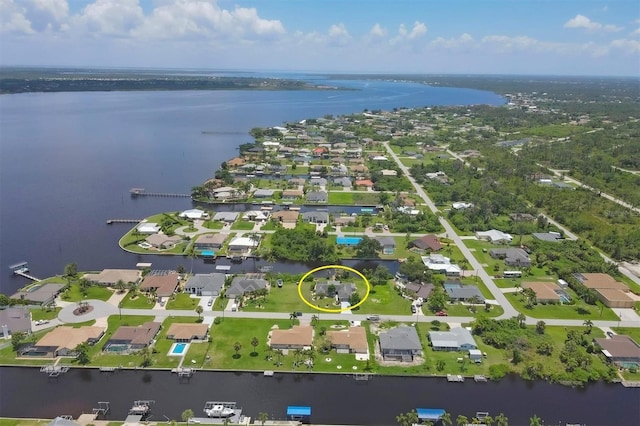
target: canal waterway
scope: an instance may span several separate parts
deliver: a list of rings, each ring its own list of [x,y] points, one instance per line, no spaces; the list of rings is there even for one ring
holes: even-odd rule
[[[108,419],[123,420],[134,400],[155,400],[152,420],[163,421],[167,418],[179,420],[182,412],[189,408],[200,416],[206,401],[236,401],[246,414],[255,417],[260,412],[268,413],[272,418],[284,419],[287,405],[307,405],[312,407],[313,423],[330,423],[392,426],[397,415],[418,408],[443,408],[452,414],[453,421],[460,414],[471,418],[479,411],[489,412],[493,416],[504,412],[512,425],[526,425],[533,414],[537,415],[548,425],[564,425],[568,423],[603,426],[634,426],[640,424],[640,388],[626,389],[621,386],[599,383],[580,389],[540,382],[527,382],[515,377],[508,377],[497,383],[478,383],[468,380],[464,383],[448,383],[445,378],[395,377],[373,377],[367,381],[358,381],[349,375],[292,374],[278,373],[273,377],[266,377],[261,373],[197,372],[188,382],[167,371],[120,371],[113,373],[102,373],[94,369],[75,369],[52,380],[35,368],[4,367],[0,369],[0,416],[53,418],[58,415],[87,413],[101,401],[109,401],[112,409]]]

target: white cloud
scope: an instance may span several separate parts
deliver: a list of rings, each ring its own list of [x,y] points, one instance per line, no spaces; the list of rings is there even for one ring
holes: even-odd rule
[[[376,23],[371,29],[369,32],[369,36],[374,37],[381,38],[386,36],[388,31],[384,28],[378,23]]]
[[[456,38],[452,38],[446,39],[442,37],[438,37],[429,44],[434,47],[449,49],[456,49],[462,47],[468,47],[473,45],[475,41],[471,35],[467,33],[463,33],[463,34]]]
[[[416,21],[410,33],[409,33],[407,37],[411,40],[412,40],[421,36],[427,33],[427,28],[425,24],[421,22],[417,21]]]
[[[618,39],[611,42],[611,47],[619,50],[625,53],[634,54],[640,53],[640,41],[636,40],[626,39]]]
[[[29,34],[34,32],[30,21],[25,17],[26,9],[15,4],[13,0],[0,0],[0,32],[14,33],[19,34]]]
[[[125,36],[131,34],[143,21],[144,17],[142,9],[139,4],[138,0],[96,0],[95,2],[88,5],[84,8],[80,14],[75,16],[72,20],[72,28],[78,31],[87,33],[92,36]]]
[[[620,31],[623,29],[615,25],[610,24],[604,25],[600,23],[591,20],[587,17],[583,15],[579,14],[573,18],[567,21],[564,25],[565,28],[578,28],[585,29],[591,31],[600,31],[615,32]]]
[[[338,23],[340,24],[335,24],[330,27],[328,32],[329,42],[334,45],[339,45],[344,46],[348,44],[351,40],[351,36],[343,23]]]
[[[390,40],[390,44],[393,45],[402,41],[412,41],[416,40],[420,38],[427,33],[427,28],[425,24],[419,21],[415,21],[413,27],[409,32],[404,24],[400,24],[398,31],[398,35]]]

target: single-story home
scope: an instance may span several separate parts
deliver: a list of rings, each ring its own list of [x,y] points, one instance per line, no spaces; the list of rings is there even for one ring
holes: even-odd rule
[[[120,280],[126,284],[136,284],[140,278],[141,275],[139,270],[119,269],[105,269],[97,274],[86,274],[82,277],[93,283],[95,283],[100,285],[114,287]]]
[[[142,234],[155,234],[159,232],[161,228],[159,227],[157,223],[149,222],[144,222],[137,225],[137,231]]]
[[[532,236],[536,239],[543,241],[550,242],[558,242],[563,240],[562,236],[558,233],[555,233],[547,232],[545,233],[533,233]]]
[[[299,212],[294,210],[282,210],[276,212],[272,214],[272,219],[278,221],[282,223],[296,223],[298,219]]]
[[[600,301],[606,306],[612,308],[634,308],[635,300],[630,297],[627,293],[621,290],[613,288],[596,288],[595,291],[597,294]]]
[[[337,217],[334,217],[334,224],[337,226],[348,226],[354,224],[356,221],[356,216],[341,216]]]
[[[210,233],[208,234],[202,234],[197,237],[194,243],[194,247],[196,250],[211,249],[219,249],[223,247],[225,241],[230,234],[224,233]]]
[[[331,344],[332,348],[336,349],[337,353],[349,353],[366,354],[368,351],[368,345],[365,328],[360,326],[355,326],[345,330],[331,330],[326,332],[327,338]]]
[[[433,283],[427,283],[423,284],[423,283],[410,282],[405,285],[405,289],[407,293],[411,294],[415,298],[421,298],[425,301],[430,295],[435,287]]]
[[[355,186],[358,187],[373,188],[374,184],[370,179],[363,179],[359,180],[356,180],[355,182]]]
[[[167,339],[175,340],[177,342],[190,342],[193,340],[207,340],[209,327],[207,324],[181,323],[172,323],[167,331],[166,336]]]
[[[311,191],[307,193],[306,200],[308,202],[312,202],[323,203],[327,202],[328,198],[328,194],[324,191]]]
[[[604,273],[574,273],[573,276],[583,285],[588,288],[593,289],[616,289],[624,292],[628,292],[629,288],[624,284],[615,280],[615,279],[608,274]]]
[[[451,263],[450,258],[444,256],[440,254],[431,253],[429,256],[422,256],[421,258],[425,267],[434,272],[447,274],[445,275],[450,276],[460,276],[463,270],[457,265]]]
[[[397,171],[396,170],[388,169],[384,169],[379,172],[384,176],[393,177],[398,175]]]
[[[474,207],[474,204],[470,202],[455,202],[452,204],[452,208],[456,210],[462,210]]]
[[[282,200],[294,200],[303,197],[304,193],[302,190],[290,189],[286,190],[284,190],[281,195]]]
[[[489,252],[490,256],[495,259],[504,259],[505,264],[509,266],[530,267],[532,263],[527,252],[521,248],[509,247],[511,248],[501,248],[491,249]]]
[[[228,248],[229,253],[243,253],[248,252],[252,249],[258,247],[260,240],[260,234],[254,234],[253,238],[241,236],[237,236],[230,241]]]
[[[258,190],[254,191],[253,196],[255,198],[269,198],[273,196],[275,191],[272,189],[256,189]]]
[[[314,332],[313,327],[308,326],[295,325],[291,329],[287,330],[274,329],[269,332],[269,346],[274,349],[288,350],[291,349],[310,349],[313,344],[313,338]]]
[[[602,348],[602,353],[607,357],[609,361],[623,368],[640,368],[640,345],[634,341],[631,337],[624,335],[615,335],[610,338],[597,338],[593,340]]]
[[[146,237],[145,241],[155,248],[160,249],[169,249],[175,247],[178,243],[182,241],[182,237],[175,235],[171,236],[163,234],[153,234]]]
[[[341,302],[348,302],[350,297],[357,289],[354,283],[342,283],[338,281],[328,281],[326,282],[319,282],[315,285],[314,290],[315,294],[320,297],[336,297]]]
[[[141,325],[137,326],[120,326],[109,339],[103,347],[103,351],[121,354],[142,349],[151,345],[155,337],[160,330],[161,326],[159,322],[148,321]]]
[[[147,292],[155,291],[156,297],[169,297],[175,293],[179,280],[179,275],[176,271],[153,270],[144,278],[140,286],[140,290]]]
[[[384,360],[389,361],[400,361],[411,362],[414,358],[422,353],[422,346],[418,335],[414,327],[404,326],[400,326],[384,332],[380,332],[379,339],[380,350]]]
[[[479,240],[483,240],[491,242],[493,244],[506,244],[510,243],[513,239],[511,235],[498,230],[493,229],[488,231],[476,231],[475,237]]]
[[[228,223],[232,223],[236,221],[238,217],[239,213],[237,212],[218,212],[214,215],[213,220],[216,221],[222,221]]]
[[[233,280],[224,295],[228,298],[234,298],[260,289],[264,289],[268,287],[268,283],[266,280],[257,278],[249,278],[242,276],[236,276]]]
[[[434,351],[467,351],[473,349],[477,349],[478,347],[470,331],[465,328],[459,327],[455,327],[448,331],[429,331],[429,339]]]
[[[325,224],[329,222],[329,213],[326,211],[311,211],[302,213],[302,220],[305,222],[314,223]]]
[[[17,306],[13,307],[10,307],[0,310],[0,336],[3,336],[6,326],[6,331],[8,334],[12,334],[16,332],[24,332],[29,333],[32,331],[31,316],[29,309],[23,306]]]
[[[428,234],[414,240],[410,244],[415,247],[421,250],[429,250],[433,252],[441,250],[443,246],[441,244],[436,236],[432,234]]]
[[[184,292],[187,293],[199,296],[208,296],[212,297],[219,296],[224,285],[225,281],[225,274],[221,273],[211,273],[207,274],[196,274],[189,278],[184,287]]]
[[[560,303],[561,300],[560,293],[561,290],[559,286],[553,282],[522,282],[522,288],[525,289],[530,288],[536,293],[536,301],[546,303]]]
[[[76,328],[69,326],[59,326],[45,335],[36,343],[26,351],[22,355],[33,355],[54,357],[61,356],[71,356],[77,346],[85,342],[92,345],[99,341],[105,333],[105,327],[89,326],[85,326]]]
[[[191,209],[183,211],[179,215],[179,217],[184,218],[186,218],[192,220],[200,220],[208,218],[208,213],[200,209]]]
[[[382,251],[383,254],[393,254],[395,250],[395,239],[392,237],[374,237],[374,239],[378,241],[380,244]]]
[[[444,285],[445,291],[449,297],[452,302],[461,301],[468,302],[474,299],[479,303],[485,303],[485,299],[483,295],[476,285],[464,285],[461,283],[445,283]]]
[[[242,219],[245,220],[259,222],[264,222],[268,220],[269,218],[269,213],[265,211],[259,210],[252,210],[246,212],[242,215]]]
[[[352,182],[350,178],[348,177],[338,177],[333,179],[333,184],[336,185],[344,187],[349,187],[349,189],[352,185]]]
[[[27,291],[20,291],[12,295],[10,298],[18,300],[26,300],[34,304],[47,305],[54,302],[55,298],[68,286],[66,284],[56,283],[48,283],[32,287]]]

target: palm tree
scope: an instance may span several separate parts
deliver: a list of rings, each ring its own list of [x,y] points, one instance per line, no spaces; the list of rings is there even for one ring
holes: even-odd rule
[[[541,320],[536,323],[536,332],[539,334],[544,334],[546,325],[547,324],[543,321]]]
[[[293,322],[297,317],[297,316],[296,312],[291,312],[290,314],[290,318],[292,325],[293,323]]]
[[[257,419],[261,424],[263,426],[268,419],[268,414],[264,412],[260,412],[258,415]]]
[[[445,425],[451,425],[453,424],[450,413],[445,411],[441,417],[442,424]]]
[[[299,359],[302,354],[302,350],[300,349],[295,349],[294,352],[294,367],[297,367],[299,360]]]
[[[486,415],[488,416],[484,417],[483,421],[486,426],[492,426],[494,419],[490,416]]]
[[[235,357],[237,357],[239,356],[238,352],[241,350],[242,346],[240,342],[235,342],[233,346],[233,348],[235,352]]]
[[[467,424],[468,424],[468,419],[466,416],[462,415],[458,415],[456,419],[456,424],[459,426],[463,426]]]
[[[525,314],[519,313],[517,317],[516,317],[520,327],[524,329],[526,318]]]
[[[590,334],[592,330],[593,326],[593,322],[591,320],[587,319],[588,320],[585,320],[583,324],[587,329],[585,332],[585,334]]]
[[[252,347],[253,345],[253,354],[256,354],[256,347],[257,347],[259,343],[259,339],[258,341],[257,337],[253,337],[250,343]]]
[[[319,316],[317,315],[313,315],[310,322],[313,327],[315,327],[317,324],[319,320]]]
[[[201,319],[201,314],[202,314],[204,310],[202,306],[201,305],[197,305],[199,306],[196,306],[195,310],[198,315],[198,318]]]
[[[507,417],[502,413],[500,413],[494,420],[496,421],[496,425],[499,426],[508,426],[508,417]]]
[[[541,420],[538,416],[534,414],[530,419],[529,425],[532,426],[541,426]]]

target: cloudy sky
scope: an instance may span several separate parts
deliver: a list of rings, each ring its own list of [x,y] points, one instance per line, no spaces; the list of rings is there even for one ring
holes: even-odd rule
[[[240,0],[0,0],[0,65],[99,66],[227,69],[268,71],[279,70],[334,72],[362,72],[616,75],[640,75],[640,2],[635,0]]]

